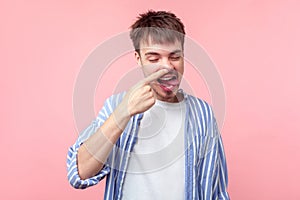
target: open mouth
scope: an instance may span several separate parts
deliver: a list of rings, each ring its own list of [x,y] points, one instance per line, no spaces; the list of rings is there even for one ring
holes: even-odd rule
[[[178,79],[177,75],[173,74],[169,75],[171,74],[168,74],[164,76],[157,79],[158,83],[168,85],[177,85],[178,83]]]
[[[174,92],[177,88],[179,84],[178,75],[175,73],[169,73],[165,75],[164,76],[157,79],[157,81],[162,89],[166,92]]]

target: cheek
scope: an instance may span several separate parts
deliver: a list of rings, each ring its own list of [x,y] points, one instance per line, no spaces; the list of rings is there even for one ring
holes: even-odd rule
[[[175,65],[176,71],[180,73],[181,74],[183,74],[184,70],[184,64],[185,63],[182,62],[178,63]]]
[[[161,68],[159,65],[155,65],[151,64],[153,65],[143,65],[142,70],[143,68],[143,72],[145,76],[148,76],[153,73],[157,71]]]

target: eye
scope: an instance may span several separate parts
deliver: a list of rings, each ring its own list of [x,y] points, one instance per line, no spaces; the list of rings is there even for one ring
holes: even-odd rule
[[[149,60],[149,62],[154,63],[158,62],[160,60],[157,58],[152,58],[147,60]]]
[[[177,61],[182,57],[180,56],[172,56],[169,58],[173,61]]]

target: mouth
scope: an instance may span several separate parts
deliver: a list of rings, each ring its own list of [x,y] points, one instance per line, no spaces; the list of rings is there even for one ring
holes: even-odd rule
[[[179,84],[178,75],[174,73],[169,73],[165,75],[164,76],[157,79],[157,83],[158,82],[160,86],[163,90],[164,91],[168,93],[170,92],[174,92],[177,88]]]
[[[165,85],[170,85],[174,86],[179,84],[178,77],[176,74],[168,74],[164,76],[157,79],[158,83]]]

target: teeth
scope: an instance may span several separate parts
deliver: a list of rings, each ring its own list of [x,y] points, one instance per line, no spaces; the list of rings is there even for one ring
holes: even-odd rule
[[[172,76],[168,77],[161,77],[160,80],[164,81],[168,81],[173,79],[177,77],[175,76]]]
[[[172,79],[172,77],[168,77],[170,78],[160,78],[160,80],[167,81]]]

